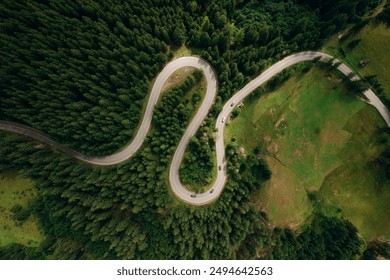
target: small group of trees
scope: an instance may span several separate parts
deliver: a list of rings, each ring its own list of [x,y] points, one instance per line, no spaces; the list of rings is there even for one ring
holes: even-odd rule
[[[210,145],[209,141],[209,137],[207,135],[203,135],[199,140],[195,137],[192,138],[187,148],[188,150],[183,160],[180,170],[180,179],[184,184],[191,185],[204,186],[211,183],[213,168],[215,168],[213,159],[214,155],[211,148],[214,145]]]
[[[367,247],[362,256],[362,259],[367,260],[378,260],[376,259],[382,260],[384,259],[389,260],[390,258],[390,245],[389,243],[385,241],[373,240],[367,246]]]
[[[12,219],[19,222],[22,222],[28,219],[29,218],[31,213],[30,213],[29,209],[27,209],[23,207],[19,204],[16,204],[10,209],[12,213]]]
[[[379,97],[386,107],[390,107],[390,100],[388,96],[385,92],[382,86],[379,82],[376,76],[377,75],[369,75],[364,77],[364,80],[372,87],[375,92],[375,94]]]
[[[288,68],[286,69],[272,77],[267,83],[266,86],[267,89],[271,91],[274,90],[284,82],[288,80],[294,72],[295,71],[291,68]]]

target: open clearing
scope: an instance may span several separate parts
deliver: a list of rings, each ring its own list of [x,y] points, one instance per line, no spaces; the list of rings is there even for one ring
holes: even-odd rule
[[[271,157],[266,157],[266,160],[273,173],[273,175],[269,182],[264,185],[258,199],[256,207],[263,209],[268,209],[268,216],[271,221],[277,221],[278,226],[294,228],[298,226],[302,223],[302,217],[306,217],[310,215],[312,208],[311,204],[308,198],[302,182],[293,171],[283,165],[275,159]],[[290,209],[296,209],[293,211]]]
[[[195,68],[191,67],[184,67],[174,72],[168,79],[164,84],[162,91],[166,91],[166,90],[170,89],[176,85],[178,85],[181,83],[190,75],[195,71]]]
[[[390,221],[388,213],[390,213],[390,182],[385,180],[383,172],[373,162],[383,147],[379,144],[380,139],[376,134],[376,125],[365,126],[365,123],[380,123],[381,119],[373,108],[367,107],[362,110],[346,125],[345,129],[351,132],[353,136],[339,153],[340,158],[345,162],[340,168],[336,169],[327,176],[320,190],[320,195],[323,201],[325,211],[330,214],[334,214],[337,207],[341,208],[341,214],[352,222],[359,230],[366,240],[378,239],[387,240],[390,238]],[[366,120],[366,122],[360,121],[358,120]]]
[[[0,174],[0,246],[5,246],[12,243],[17,243],[29,246],[36,246],[43,240],[44,236],[38,229],[36,217],[30,215],[30,217],[19,226],[11,217],[13,213],[9,210],[18,203],[25,208],[27,207],[29,201],[36,195],[36,191],[31,180],[27,179],[18,178],[17,172],[5,172]]]
[[[387,74],[390,70],[390,27],[383,23],[377,24],[372,23],[363,28],[356,33],[351,35],[341,43],[341,45],[346,54],[345,60],[358,72],[363,76],[372,75],[377,75],[377,79],[381,84],[387,97],[390,98],[390,75]],[[338,49],[338,40],[332,40],[325,48],[327,52],[339,56]],[[369,59],[369,63],[363,67],[359,67],[359,61],[364,58]],[[362,40],[352,49],[348,48],[348,44],[355,40]]]
[[[386,186],[382,177],[378,170],[372,168],[372,162],[385,147],[380,142],[378,129],[386,125],[375,110],[346,91],[335,77],[315,68],[305,75],[295,75],[275,91],[266,94],[257,99],[251,98],[244,101],[244,106],[239,116],[229,124],[226,133],[227,142],[234,137],[239,145],[250,151],[259,145],[273,173],[273,177],[252,200],[268,213],[270,221],[276,225],[283,227],[288,226],[294,228],[306,220],[314,208],[307,198],[307,192],[319,191],[320,196],[329,209],[340,208],[338,212],[326,211],[332,215],[341,215],[353,222],[365,238],[388,237],[390,230],[390,220],[385,216],[390,210],[390,186]],[[353,199],[353,203],[347,198],[349,194]]]

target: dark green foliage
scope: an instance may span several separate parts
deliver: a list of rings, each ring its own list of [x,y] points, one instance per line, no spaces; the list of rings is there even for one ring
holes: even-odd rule
[[[314,48],[318,45],[319,25],[318,19],[312,11],[294,3],[293,1],[280,0],[250,1],[240,10],[235,13],[237,27],[244,27],[244,35],[243,42],[248,45],[253,44],[264,46],[278,53],[283,49],[289,52],[295,49],[301,49]],[[270,53],[273,51],[269,50],[265,53]]]
[[[246,157],[246,152],[242,148],[240,149],[235,143],[233,138],[232,143],[228,144],[226,148],[226,157],[229,161],[228,168],[229,174],[231,179],[241,182],[251,191],[260,190],[262,186],[263,181],[269,180],[271,178],[272,174],[268,166],[265,161],[258,156],[250,155]]]
[[[374,240],[367,245],[367,249],[363,252],[362,259],[366,260],[370,260],[383,259],[390,260],[390,244],[385,242],[377,241],[379,240]]]
[[[231,114],[231,118],[233,119],[237,117],[239,114],[241,109],[237,107],[236,107]]]
[[[206,185],[210,183],[210,174],[214,166],[212,157],[214,156],[209,143],[209,139],[207,135],[203,135],[200,139],[196,138],[192,138],[188,146],[189,154],[185,157],[180,169],[180,173],[181,181],[185,184],[194,185]]]
[[[271,78],[267,83],[267,87],[270,91],[274,90],[279,86],[285,81],[289,79],[294,72],[295,71],[291,68],[288,68],[284,70]]]
[[[272,259],[280,259],[284,260],[291,259],[298,259],[298,242],[296,241],[296,237],[294,232],[293,232],[289,229],[284,230],[279,228],[274,228],[275,242],[272,252],[269,257]]]
[[[262,86],[255,89],[247,98],[249,102],[252,98],[255,99],[259,98],[262,94],[266,92],[266,90],[265,86]]]
[[[212,178],[211,173],[214,166],[213,156],[214,157],[213,151],[215,146],[213,135],[213,129],[216,123],[210,118],[206,118],[203,122],[196,135],[191,139],[182,163],[180,167],[180,178],[183,183],[195,187],[195,189],[200,189],[205,185],[210,184]],[[192,105],[195,106],[199,103],[202,95],[205,95],[201,88],[197,88],[193,94],[192,99]],[[192,75],[194,79],[198,84],[203,81],[204,77],[200,71],[195,71],[193,75]]]
[[[218,74],[219,88],[219,94],[224,101],[233,93],[249,81],[249,77],[258,74],[271,64],[275,59],[279,59],[290,53],[319,46],[320,40],[320,24],[317,17],[313,11],[296,4],[292,1],[276,1],[267,0],[263,1],[246,1],[239,4],[233,13],[234,4],[229,1],[209,1],[203,15],[199,16],[194,13],[194,20],[188,32],[189,39],[187,41],[189,46],[202,49],[201,56],[212,63]]]
[[[145,1],[134,3],[126,1],[119,5],[112,1],[44,1],[36,2],[23,0],[15,2],[6,1],[0,5],[1,15],[0,24],[2,32],[0,39],[0,76],[3,82],[0,86],[0,111],[2,117],[23,122],[47,133],[60,142],[89,154],[108,154],[122,147],[131,138],[140,118],[140,110],[149,86],[148,80],[155,76],[167,60],[166,53],[169,36],[160,37],[160,30],[168,30],[176,41],[181,41],[182,31],[177,26],[184,25],[180,21],[185,19],[184,11],[176,11],[180,14],[170,14],[172,3],[153,8],[153,1]],[[148,10],[148,14],[140,13],[141,9]],[[159,27],[153,31],[155,25]]]
[[[389,26],[390,24],[390,4],[388,1],[385,7],[382,12],[381,17]]]
[[[272,232],[269,228],[266,220],[261,213],[257,213],[256,219],[250,232],[246,238],[240,245],[237,251],[236,256],[237,259],[257,259],[267,254],[271,247],[273,240]]]
[[[182,207],[171,210],[164,220],[164,228],[170,232],[173,244],[170,250],[170,258],[191,259],[230,259],[234,258],[233,245],[241,242],[246,236],[248,232],[253,225],[254,219],[254,212],[246,202],[246,198],[248,191],[245,186],[239,186],[235,184],[228,183],[222,195],[216,203],[212,205],[199,208],[189,207]],[[240,187],[243,190],[239,191]]]
[[[260,181],[265,181],[270,179],[272,175],[271,171],[268,166],[264,160],[258,158],[257,156],[249,155],[242,163],[240,167],[240,174],[242,174],[242,177],[250,181],[255,182],[260,186]],[[248,171],[247,173],[245,172]]]
[[[132,136],[140,118],[140,110],[149,85],[148,80],[155,76],[167,60],[167,44],[179,45],[186,43],[190,46],[202,48],[202,55],[213,64],[218,72],[220,96],[225,99],[247,82],[250,76],[258,74],[272,62],[268,59],[278,59],[289,53],[318,46],[320,41],[321,26],[329,26],[328,22],[322,24],[314,11],[297,4],[293,0],[263,1],[248,1],[238,4],[233,1],[205,1],[201,4],[177,0],[165,1],[126,1],[120,4],[111,1],[71,2],[62,0],[54,2],[47,1],[33,2],[23,1],[1,3],[2,16],[0,23],[1,36],[0,49],[1,58],[0,77],[8,82],[1,85],[0,115],[4,118],[21,121],[46,132],[60,142],[90,154],[108,154],[122,147]],[[356,17],[354,10],[365,11],[376,1],[339,1],[336,6],[326,2],[320,5],[311,1],[302,1],[320,12],[319,17],[328,20],[328,14],[337,15],[352,11],[348,16],[352,20]]]
[[[364,79],[373,89],[375,92],[375,93],[388,108],[390,105],[390,100],[384,91],[383,87],[382,86],[379,82],[376,77],[376,75],[368,75],[370,76],[365,76]]]
[[[22,222],[28,219],[30,215],[31,214],[29,210],[24,208],[19,204],[17,204],[10,209],[12,213],[12,219],[19,222]]]
[[[293,52],[318,47],[325,34],[329,34],[328,22],[336,24],[358,20],[353,14],[345,14],[345,10],[357,2],[365,7],[364,1],[342,1],[334,7],[334,18],[329,18],[330,6],[300,5],[293,0],[233,1],[181,1],[177,0],[115,1],[110,0],[82,1],[22,1],[3,1],[0,5],[0,117],[25,123],[45,132],[59,142],[89,154],[108,154],[120,148],[130,140],[141,117],[141,110],[150,85],[150,81],[174,54],[170,50],[184,43],[212,64],[218,75],[218,95],[204,126],[197,134],[198,143],[193,147],[203,159],[192,160],[187,166],[199,170],[198,179],[210,170],[213,121],[220,111],[225,100],[273,62]],[[167,172],[173,154],[192,113],[191,108],[200,101],[195,92],[191,101],[186,99],[185,94],[195,83],[191,77],[186,82],[163,95],[154,112],[153,129],[147,136],[143,148],[130,160],[119,165],[105,168],[85,164],[12,133],[0,132],[0,170],[17,169],[35,181],[38,189],[38,197],[28,210],[39,218],[39,225],[48,237],[37,249],[14,245],[0,248],[0,259],[38,259],[45,258],[70,259],[219,259],[258,257],[258,247],[266,249],[260,256],[287,258],[332,257],[348,258],[354,255],[357,242],[352,228],[344,221],[313,225],[313,230],[305,230],[304,240],[285,230],[275,230],[273,237],[264,218],[251,207],[249,203],[251,192],[261,187],[261,182],[271,175],[260,156],[245,158],[234,144],[226,147],[229,179],[221,197],[211,205],[201,207],[179,206],[169,191]],[[327,241],[335,231],[335,240],[311,249],[311,238]],[[306,244],[302,249],[296,244]],[[255,94],[264,92],[262,87]]]
[[[0,247],[0,260],[8,260],[12,259],[23,260],[38,260],[43,258],[43,253],[35,248],[28,247],[18,244],[12,244],[5,247]]]
[[[387,2],[382,12],[379,17],[380,17],[380,19],[387,23],[389,26],[390,24],[390,2]]]
[[[382,152],[378,160],[382,167],[385,171],[385,172],[387,179],[390,179],[390,149],[387,149],[383,152]]]
[[[390,132],[389,134],[390,130],[389,128],[386,128],[379,132],[383,135],[381,141],[384,145],[385,143],[385,148],[379,156],[376,161],[376,162],[379,166],[379,168],[383,171],[385,175],[388,180],[390,179]]]
[[[317,65],[327,71],[332,72],[339,76],[342,80],[343,84],[348,90],[348,92],[353,94],[358,97],[365,98],[364,92],[370,88],[369,79],[373,79],[371,75],[368,80],[367,78],[361,80],[353,71],[347,75],[343,74],[336,69],[342,64],[340,61],[336,62],[334,58],[332,59],[328,59],[327,61],[323,61],[317,62]],[[384,98],[385,103],[387,98]],[[342,51],[342,48],[338,49]]]
[[[45,150],[35,148],[27,144],[20,144],[18,152],[8,150],[7,146],[22,143],[20,138],[13,135],[6,141],[1,141],[2,155],[2,160],[12,160],[12,166],[20,168],[27,168],[27,174],[39,183],[41,201],[33,207],[43,223],[46,232],[52,235],[61,237],[60,243],[55,244],[55,248],[64,248],[61,242],[81,244],[69,248],[79,248],[75,251],[62,252],[64,256],[57,252],[59,258],[79,258],[84,246],[91,246],[93,251],[102,251],[100,258],[106,258],[113,255],[122,258],[135,258],[135,252],[142,251],[149,247],[145,235],[139,225],[140,218],[136,214],[144,210],[164,209],[171,200],[167,192],[168,188],[164,179],[160,178],[167,167],[169,160],[191,114],[184,105],[179,103],[181,98],[194,83],[193,79],[188,79],[181,86],[165,94],[155,111],[154,120],[156,130],[147,140],[149,146],[133,159],[131,163],[108,168],[98,168],[79,163],[64,156]],[[26,156],[18,162],[15,158],[20,151]],[[124,238],[129,242],[121,242]]]
[[[314,204],[319,202],[320,198],[320,195],[319,195],[318,191],[312,191],[308,193],[308,197],[310,201]]]
[[[325,259],[330,260],[355,259],[359,256],[363,242],[357,234],[357,230],[349,221],[333,217],[329,217],[321,215],[317,215],[314,219],[311,224],[307,225],[303,232],[297,236],[289,229],[281,231],[278,235],[272,257],[276,259]]]
[[[358,39],[354,40],[348,43],[347,46],[350,50],[352,50],[363,40],[361,39]]]
[[[321,21],[321,26],[322,32],[321,36],[324,38],[336,32],[343,30],[348,24],[353,23],[358,23],[361,21],[361,17],[365,15],[369,11],[373,9],[380,4],[381,0],[337,0],[339,1],[329,0],[320,1],[314,0],[297,0],[298,4],[299,3],[305,4],[312,8],[316,12],[319,17]]]
[[[369,89],[369,85],[363,80],[359,79],[360,80],[350,80],[356,75],[352,73],[350,74],[352,75],[344,76],[343,81],[344,85],[348,88],[349,91],[357,95],[358,96],[364,96],[363,93],[367,90]]]
[[[44,149],[37,148],[23,140],[23,138],[12,134],[8,137],[4,137],[0,145],[2,155],[1,162],[25,170],[25,174],[37,181],[39,188],[39,200],[32,206],[34,214],[38,216],[47,235],[55,237],[57,241],[46,244],[48,254],[60,259],[119,258],[132,259],[136,258],[149,259],[163,258],[174,259],[213,258],[218,259],[233,258],[232,246],[244,239],[252,223],[253,210],[248,205],[250,190],[239,182],[230,182],[218,202],[206,207],[172,207],[172,199],[168,194],[165,171],[191,114],[181,102],[186,92],[194,83],[190,77],[181,85],[164,94],[154,113],[154,131],[147,137],[147,147],[138,154],[129,162],[114,167],[100,168],[86,165],[70,159],[66,156]],[[17,149],[9,149],[12,143]],[[206,238],[205,232],[211,235]]]

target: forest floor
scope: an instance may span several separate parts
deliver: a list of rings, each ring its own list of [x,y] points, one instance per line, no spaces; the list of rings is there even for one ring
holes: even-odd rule
[[[322,70],[315,68],[306,74],[296,74],[275,91],[267,93],[259,98],[246,99],[239,116],[228,125],[226,133],[226,141],[235,137],[238,144],[248,151],[259,145],[273,174],[272,178],[253,197],[253,201],[257,208],[267,211],[271,223],[278,226],[296,228],[306,220],[316,207],[308,198],[309,192],[318,192],[324,211],[330,215],[341,215],[353,222],[365,238],[388,237],[390,232],[390,222],[384,213],[390,213],[390,186],[383,186],[382,175],[377,171],[372,162],[384,148],[377,132],[378,128],[385,127],[385,123],[375,109],[356,98],[341,85],[337,76],[326,73]]]
[[[12,215],[11,208],[17,204],[21,205],[22,207],[26,208],[30,200],[36,195],[36,191],[31,180],[22,178],[19,178],[17,172],[4,172],[0,174],[0,247],[8,245],[12,243],[17,243],[29,246],[37,246],[44,238],[37,225],[37,219],[32,215],[25,221],[20,224],[11,218]]]
[[[324,50],[330,54],[338,57],[342,57],[339,52],[339,46],[341,46],[347,56],[344,59],[348,64],[352,66],[354,70],[362,76],[377,75],[377,79],[381,84],[387,97],[390,98],[390,75],[388,75],[390,68],[390,27],[383,23],[372,23],[367,25],[355,33],[350,35],[344,40],[340,42],[337,40],[331,40],[325,45]],[[353,49],[349,48],[348,44],[356,40],[361,40]],[[358,63],[363,59],[369,59],[369,62],[366,66],[362,67]]]

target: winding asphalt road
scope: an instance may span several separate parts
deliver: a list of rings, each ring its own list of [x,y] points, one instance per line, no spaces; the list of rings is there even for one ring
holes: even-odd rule
[[[192,67],[200,69],[204,72],[207,82],[207,91],[204,99],[202,103],[188,127],[184,133],[172,159],[169,172],[169,179],[172,190],[175,195],[187,203],[194,205],[204,205],[209,203],[218,198],[223,190],[227,178],[226,173],[226,169],[224,141],[224,132],[225,122],[237,104],[238,104],[255,89],[283,70],[295,64],[305,61],[310,61],[317,57],[323,60],[334,59],[334,63],[340,62],[327,54],[319,52],[303,52],[291,55],[276,63],[250,82],[243,88],[231,97],[225,104],[216,121],[216,151],[218,171],[217,177],[210,190],[200,194],[195,194],[184,187],[180,181],[179,176],[179,168],[186,148],[191,137],[195,134],[213,103],[217,92],[217,82],[215,73],[211,66],[203,59],[196,57],[181,57],[167,64],[157,77],[152,89],[144,115],[141,124],[137,133],[133,140],[121,150],[111,155],[99,157],[87,156],[66,147],[50,139],[48,135],[29,127],[12,122],[0,121],[0,130],[8,131],[18,133],[42,142],[71,156],[88,163],[99,165],[111,165],[120,163],[130,158],[140,148],[149,129],[152,119],[153,113],[153,109],[158,100],[164,84],[171,74],[183,67]],[[390,126],[390,113],[373,91],[369,89],[363,94],[367,97],[367,102],[375,107],[384,119],[388,126]],[[344,64],[340,64],[337,69],[345,75],[349,75],[354,72]],[[355,80],[359,79],[355,74],[351,79]]]

